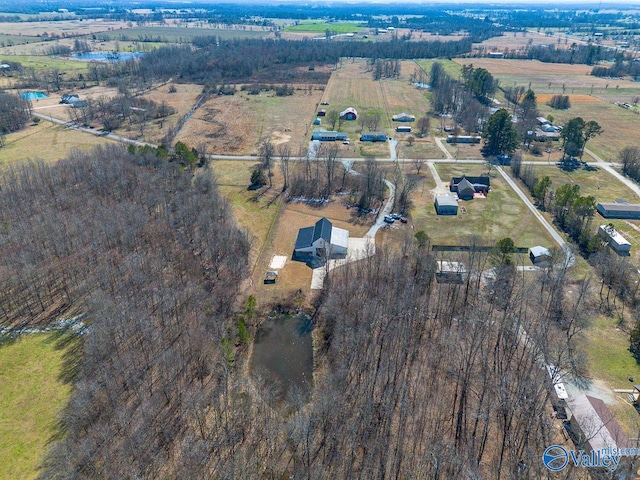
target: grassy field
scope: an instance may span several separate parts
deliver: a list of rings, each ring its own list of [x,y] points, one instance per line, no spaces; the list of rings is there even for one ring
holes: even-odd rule
[[[0,33],[0,46],[3,47],[7,46],[24,44],[41,42],[43,41],[40,37],[21,35],[17,35],[2,33]]]
[[[102,40],[150,41],[157,41],[173,43],[180,43],[189,42],[195,38],[199,37],[214,36],[224,39],[247,38],[263,38],[271,33],[259,27],[247,27],[247,29],[221,29],[205,27],[204,28],[192,27],[152,26],[154,27],[136,27],[98,33],[97,37]]]
[[[460,64],[456,63],[455,61],[443,59],[422,59],[415,62],[425,71],[428,77],[433,64],[437,62],[441,64],[445,72],[454,79],[458,79],[461,73],[461,68]]]
[[[329,23],[322,21],[304,21],[296,25],[292,25],[285,27],[285,31],[290,32],[306,32],[324,34],[326,30],[340,34],[343,33],[355,33],[361,31],[365,28],[361,24],[350,22],[345,22]]]
[[[37,470],[46,449],[48,441],[53,434],[57,415],[65,404],[70,393],[70,385],[63,383],[59,378],[62,368],[64,350],[56,349],[54,337],[50,335],[31,335],[10,343],[0,346],[0,431],[0,479],[31,479],[37,476]]]
[[[550,114],[554,116],[554,122],[561,125],[565,123],[570,119],[576,117],[582,117],[585,121],[596,120],[604,130],[603,134],[592,139],[587,143],[587,148],[606,161],[616,161],[619,150],[626,146],[637,145],[637,134],[640,129],[640,115],[619,107],[611,103],[597,99],[595,102],[572,102],[571,108],[567,110],[554,110],[544,104],[539,106],[541,114],[548,116]],[[590,160],[589,156],[585,153],[584,160]],[[640,87],[637,92],[640,96]]]
[[[631,387],[629,377],[634,378],[636,384],[640,378],[640,367],[628,351],[629,345],[629,334],[618,327],[615,319],[601,315],[591,319],[591,325],[583,332],[580,350],[586,357],[589,371],[592,377],[603,381],[610,388],[612,394],[614,388],[622,389]],[[617,419],[632,436],[636,436],[638,425],[638,414],[632,406],[619,401],[612,409]]]
[[[477,199],[459,202],[459,214],[455,216],[440,216],[436,214],[432,195],[428,188],[419,188],[412,196],[414,205],[412,216],[416,230],[424,230],[432,239],[434,244],[457,245],[464,245],[468,237],[475,235],[490,243],[506,237],[512,238],[518,247],[528,247],[536,245],[555,247],[555,243],[546,231],[542,228],[533,215],[497,172],[491,171],[491,189],[486,199]],[[487,169],[481,166],[437,164],[436,169],[444,184],[449,183],[452,176],[487,174]],[[462,208],[467,212],[462,214]]]
[[[24,68],[32,68],[36,70],[51,70],[56,69],[68,75],[72,74],[76,75],[79,73],[87,74],[88,70],[88,62],[74,60],[61,58],[53,58],[49,56],[16,55],[0,54],[0,62],[5,61],[20,62]]]
[[[554,190],[565,184],[575,184],[580,185],[580,194],[594,196],[598,202],[611,202],[622,197],[632,203],[640,203],[640,198],[630,189],[607,172],[599,169],[595,170],[589,170],[581,168],[574,171],[568,172],[556,166],[539,165],[535,167],[535,172],[538,177],[547,176],[551,179],[552,183],[551,189]]]
[[[72,149],[87,150],[98,145],[105,145],[114,141],[101,137],[70,130],[60,125],[55,125],[47,121],[41,121],[38,125],[30,126],[18,132],[7,135],[5,147],[0,148],[0,168],[10,163],[30,158],[40,158],[47,161],[59,160],[67,156]]]

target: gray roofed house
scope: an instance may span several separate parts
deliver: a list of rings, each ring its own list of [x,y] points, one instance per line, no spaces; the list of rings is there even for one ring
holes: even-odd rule
[[[467,188],[467,182],[471,184],[475,192],[480,193],[487,194],[490,189],[490,176],[468,176],[464,175],[461,177],[453,177],[450,184],[450,190],[453,192],[458,192],[459,186],[463,180],[467,181],[463,185]],[[462,198],[459,193],[458,194],[459,197]]]
[[[634,219],[640,219],[640,204],[634,204],[614,202],[615,203],[597,203],[597,211],[605,218]]]
[[[475,189],[473,185],[467,178],[463,178],[457,185],[457,193],[459,198],[468,200],[473,198],[475,193]]]
[[[330,221],[324,217],[317,221],[314,226],[302,228],[299,230],[294,249],[294,256],[303,260],[310,259],[314,257],[330,258],[335,257],[344,257],[347,253],[348,247],[349,231],[334,227]]]

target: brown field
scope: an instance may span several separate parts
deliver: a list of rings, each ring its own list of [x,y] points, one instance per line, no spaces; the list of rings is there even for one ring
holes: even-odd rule
[[[445,156],[441,149],[436,145],[432,138],[416,138],[410,147],[407,141],[408,136],[416,134],[395,133],[393,138],[397,138],[399,142],[396,148],[397,155],[399,160],[419,158],[430,159],[440,159],[445,158]]]
[[[554,37],[548,37],[543,34],[528,32],[516,32],[514,33],[506,33],[505,35],[488,39],[478,44],[473,45],[474,49],[482,49],[492,51],[503,51],[522,48],[528,46],[530,42],[535,45],[543,45],[557,44],[558,39]],[[565,44],[561,41],[560,48]]]
[[[593,67],[587,65],[546,63],[535,60],[502,59],[480,58],[462,58],[453,60],[460,65],[472,64],[476,67],[481,67],[486,69],[492,74],[497,76],[504,75],[517,75],[525,77],[535,75],[546,75],[555,77],[565,75],[575,76],[578,75],[589,75]]]
[[[76,20],[56,21],[34,22],[6,23],[0,23],[0,32],[6,34],[36,36],[45,33],[71,36],[76,35],[84,35],[106,31],[127,28],[127,23],[123,21],[114,21],[103,19],[94,19],[84,20]]]
[[[572,105],[579,103],[596,103],[600,101],[599,99],[589,95],[583,94],[568,94],[569,99]],[[555,94],[545,93],[537,94],[536,97],[538,102],[543,104],[549,102]]]
[[[47,161],[55,161],[66,157],[72,149],[87,150],[95,146],[108,144],[113,142],[105,138],[68,129],[60,125],[55,125],[46,121],[42,121],[37,125],[28,127],[18,132],[7,135],[5,147],[0,148],[0,167],[9,163],[30,158],[40,158]]]
[[[572,118],[581,116],[585,121],[596,120],[603,129],[605,133],[592,139],[588,142],[587,147],[606,161],[616,161],[619,150],[626,146],[638,144],[638,133],[640,129],[640,116],[630,110],[624,109],[605,101],[600,100],[590,103],[574,103],[569,110],[555,110],[539,102],[540,113],[545,116],[553,115],[555,124],[562,125]],[[590,156],[585,153],[584,160],[589,162]]]
[[[311,91],[307,88],[297,89],[292,96],[278,97],[272,92],[264,92],[258,95],[249,95],[244,92],[239,92],[232,96],[215,96],[206,101],[185,124],[177,138],[191,145],[197,145],[201,142],[205,142],[209,153],[232,154],[256,154],[260,139],[267,137],[276,145],[288,143],[294,155],[298,153],[300,147],[308,144],[310,133],[309,129],[315,114],[315,109],[320,99],[321,91],[319,86],[314,86]]]
[[[177,124],[180,118],[187,114],[195,104],[198,96],[202,93],[202,86],[193,84],[175,84],[176,92],[172,93],[167,92],[171,86],[167,84],[152,90],[142,95],[143,98],[148,99],[160,104],[164,101],[175,110],[175,113],[163,119],[154,120],[147,125],[143,136],[140,135],[140,130],[138,126],[129,126],[117,132],[130,138],[141,139],[150,143],[160,143],[168,130]],[[186,144],[194,148],[198,146],[198,142]],[[181,139],[176,137],[176,141]]]

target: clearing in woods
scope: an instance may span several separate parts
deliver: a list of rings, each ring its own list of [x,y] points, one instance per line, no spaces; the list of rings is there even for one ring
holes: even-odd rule
[[[292,155],[298,155],[301,147],[306,147],[310,138],[312,121],[315,117],[315,109],[322,94],[323,85],[295,85],[293,96],[276,96],[273,91],[263,92],[257,95],[250,95],[246,92],[238,92],[232,96],[212,96],[201,106],[185,124],[176,138],[195,148],[203,142],[207,147],[207,153],[220,154],[257,154],[261,138],[269,138],[274,145],[286,144],[290,146]]]
[[[46,161],[55,161],[65,158],[74,149],[88,150],[93,147],[113,143],[113,141],[102,137],[84,133],[69,129],[61,125],[53,124],[44,120],[35,125],[28,126],[21,130],[7,135],[5,146],[0,149],[0,168],[12,162],[28,159],[40,158]]]
[[[21,337],[14,341],[6,341],[0,344],[0,432],[0,478],[13,479],[32,479],[37,477],[39,468],[51,438],[56,432],[57,416],[66,404],[71,391],[71,384],[62,382],[63,360],[66,350],[58,348],[55,335],[34,334]]]

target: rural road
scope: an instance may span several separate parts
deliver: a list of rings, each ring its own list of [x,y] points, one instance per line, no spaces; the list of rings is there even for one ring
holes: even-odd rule
[[[496,166],[496,169],[521,199],[551,236],[555,240],[565,253],[566,258],[565,263],[565,267],[571,267],[575,262],[575,257],[569,246],[551,224],[549,224],[542,214],[538,210],[519,187],[504,171],[500,166]]]
[[[585,152],[597,161],[594,164],[603,169],[609,173],[622,183],[632,190],[636,195],[640,196],[640,186],[636,183],[630,179],[624,176],[617,171],[613,167],[612,169],[611,163],[605,161],[600,157],[588,149],[585,148]]]

